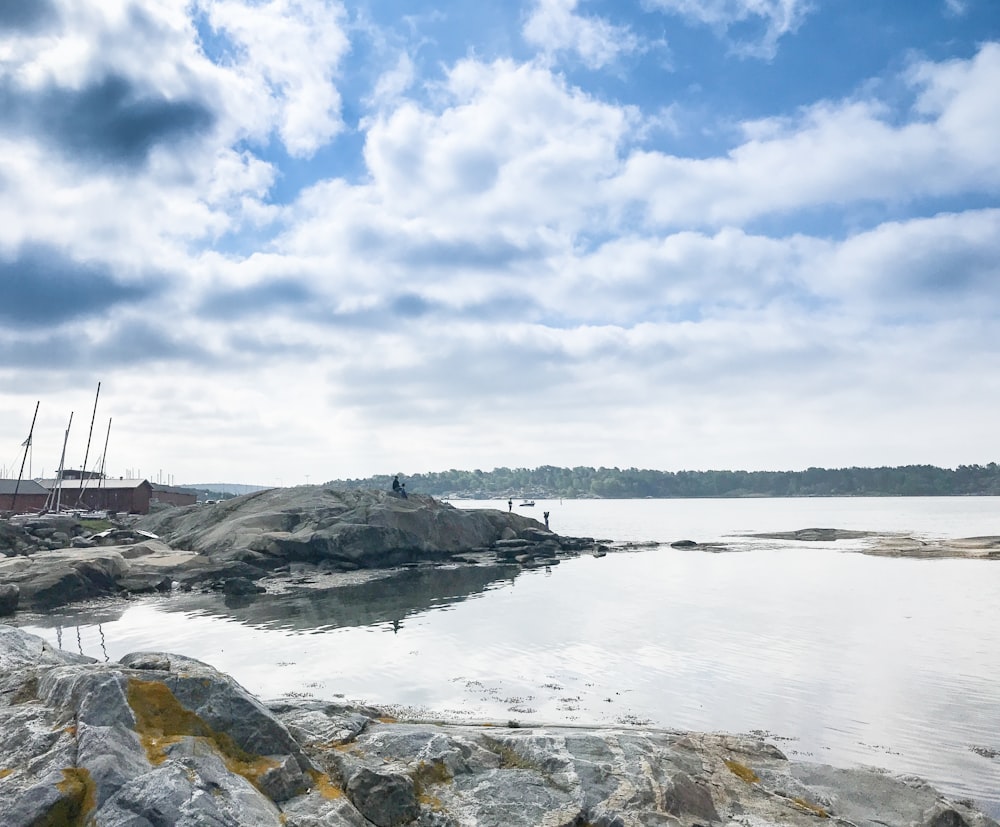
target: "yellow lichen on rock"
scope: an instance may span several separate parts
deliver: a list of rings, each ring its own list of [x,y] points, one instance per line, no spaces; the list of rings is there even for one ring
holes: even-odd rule
[[[420,761],[415,770],[411,773],[411,777],[414,782],[417,798],[420,803],[434,810],[439,810],[443,808],[442,801],[427,790],[430,785],[443,784],[452,782],[454,777],[442,759],[430,762]]]
[[[196,739],[211,747],[219,754],[230,771],[242,776],[259,788],[259,779],[264,773],[278,765],[274,760],[247,752],[225,733],[215,731],[198,715],[184,708],[165,684],[158,681],[145,681],[129,678],[127,697],[136,719],[136,731],[151,763],[159,764],[166,760],[168,748],[186,738]]]
[[[315,789],[322,797],[328,800],[340,799],[344,794],[340,786],[333,781],[328,774],[322,773],[312,770],[307,773],[311,778]]]
[[[759,783],[760,779],[754,771],[750,767],[733,760],[725,759],[724,763],[730,771],[746,783],[751,784]]]
[[[830,816],[826,810],[818,805],[813,804],[802,798],[797,797],[792,799],[794,803],[821,818],[829,818]]]
[[[55,785],[61,794],[60,798],[44,817],[33,822],[33,827],[84,827],[86,814],[96,806],[95,786],[89,771],[83,768],[70,767],[62,770],[64,778]]]

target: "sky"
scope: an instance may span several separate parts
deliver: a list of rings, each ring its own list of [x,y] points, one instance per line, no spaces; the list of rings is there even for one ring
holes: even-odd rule
[[[380,474],[553,465],[687,470],[974,464],[1000,460],[1000,4],[995,0],[412,0],[0,0],[0,477],[54,475],[72,412],[65,464],[178,484],[205,482],[289,485]],[[31,451],[24,449],[38,403]]]

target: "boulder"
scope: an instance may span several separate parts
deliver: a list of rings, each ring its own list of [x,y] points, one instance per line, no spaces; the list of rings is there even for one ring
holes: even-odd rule
[[[250,579],[243,577],[234,577],[225,580],[222,585],[222,590],[225,594],[232,595],[251,595],[265,592],[263,587],[257,585]]]
[[[61,549],[48,552],[40,551],[23,558],[10,558],[0,562],[0,583],[17,586],[20,592],[19,607],[44,610],[75,601],[115,593],[117,579],[126,573],[129,568],[118,552],[101,549]]]
[[[420,812],[416,794],[416,786],[412,778],[404,774],[381,771],[374,771],[366,767],[362,767],[352,775],[347,784],[347,792],[351,800],[363,816],[378,827],[398,827],[416,819]]]
[[[276,802],[302,794],[312,783],[307,774],[314,766],[278,719],[228,677],[195,660],[158,653],[131,654],[117,664],[103,664],[53,651],[39,639],[13,628],[0,626],[0,664],[5,678],[0,703],[0,808],[6,825],[95,823],[101,825],[165,824],[278,825],[283,822]]]
[[[158,572],[131,572],[116,582],[117,591],[129,594],[148,594],[158,592],[169,592],[172,587],[172,581],[170,577]]]
[[[9,584],[2,584],[0,587],[0,616],[7,616],[15,613],[18,606],[20,594],[20,590],[17,585]]]

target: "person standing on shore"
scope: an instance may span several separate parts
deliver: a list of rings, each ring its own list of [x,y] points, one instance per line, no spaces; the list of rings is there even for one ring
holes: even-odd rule
[[[511,512],[512,510],[512,506],[513,504],[511,499],[509,499],[508,502],[508,511]]]

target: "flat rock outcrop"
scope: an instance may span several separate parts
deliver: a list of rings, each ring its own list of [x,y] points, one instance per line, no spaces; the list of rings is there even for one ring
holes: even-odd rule
[[[216,560],[239,559],[257,563],[269,560],[321,562],[343,569],[381,567],[407,562],[445,558],[456,553],[488,549],[500,541],[520,541],[527,545],[550,540],[553,550],[560,549],[560,539],[531,518],[496,510],[462,510],[428,496],[412,495],[404,499],[387,492],[368,490],[337,490],[319,486],[302,486],[294,488],[270,489],[212,505],[164,511],[144,518],[138,526],[153,532],[174,547],[192,550]]]
[[[108,827],[285,825],[289,827],[626,827],[717,825],[814,825],[825,821],[857,827],[995,827],[997,823],[966,805],[945,799],[923,782],[867,769],[842,769],[787,760],[774,746],[750,737],[627,729],[443,725],[392,720],[380,710],[299,698],[262,703],[227,676],[198,661],[167,653],[135,653],[109,665],[52,649],[38,637],[0,625],[0,809],[5,827],[51,825]]]
[[[868,555],[933,559],[952,558],[981,559],[1000,559],[1000,536],[987,536],[963,538],[925,538],[902,533],[858,531],[830,528],[808,528],[792,531],[749,534],[744,536],[759,539],[771,539],[804,542],[835,542],[841,540],[866,540],[864,544],[853,547],[852,551]]]

